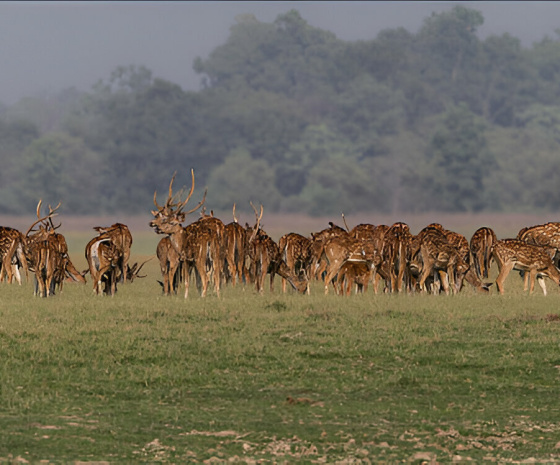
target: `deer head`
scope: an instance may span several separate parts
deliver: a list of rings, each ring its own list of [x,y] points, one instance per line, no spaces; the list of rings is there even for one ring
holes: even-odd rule
[[[206,196],[206,190],[202,200],[192,209],[184,213],[183,210],[193,194],[195,186],[194,170],[191,170],[192,181],[190,190],[185,200],[183,202],[176,200],[182,196],[183,190],[174,195],[173,192],[173,184],[176,173],[173,176],[169,184],[168,195],[165,205],[161,206],[157,203],[157,191],[155,191],[153,200],[157,210],[151,210],[154,219],[149,223],[151,227],[155,228],[157,233],[169,233],[169,230],[182,223],[187,215],[197,210],[204,204]]]

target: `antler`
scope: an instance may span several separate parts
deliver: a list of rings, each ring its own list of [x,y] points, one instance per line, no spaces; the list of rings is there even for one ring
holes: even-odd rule
[[[36,212],[37,214],[38,220],[33,223],[27,231],[25,235],[27,237],[29,234],[38,223],[42,223],[48,220],[52,221],[51,219],[52,217],[57,215],[56,211],[60,206],[61,205],[60,201],[58,205],[54,210],[49,206],[50,211],[48,215],[44,217],[40,217],[40,210],[42,203],[42,198],[38,203]]]
[[[177,212],[179,212],[183,209],[190,199],[194,191],[195,185],[194,169],[191,169],[191,178],[192,176],[191,187],[189,193],[186,198],[182,203],[177,204]],[[171,186],[170,184],[170,188],[171,190]],[[170,189],[170,193],[171,195],[171,191]]]
[[[235,223],[238,223],[238,218],[237,220],[235,212],[236,210],[236,205],[234,202],[233,207],[233,219]]]
[[[206,198],[207,192],[207,188],[204,193],[203,198],[199,203],[197,206],[185,213],[185,215],[192,213],[198,209],[204,204]]]
[[[55,213],[61,205],[61,204],[60,200],[59,203],[53,210],[50,204],[49,205],[49,214],[48,219],[52,229],[55,230],[61,227],[61,222],[58,226],[54,226],[54,224],[52,220],[52,217],[58,215]]]
[[[260,212],[260,216],[258,213],[257,215],[257,210],[253,204],[251,200],[250,202],[250,206],[251,205],[255,213],[256,219],[256,223],[253,229],[252,235],[251,236],[248,242],[252,242],[256,236],[259,230],[260,226],[260,222],[262,218],[263,214],[263,207],[261,203]]]
[[[344,213],[342,213],[342,218],[347,231],[348,232],[350,232],[350,230],[347,224]]]
[[[134,277],[143,278],[147,276],[148,275],[139,275],[139,273],[142,268],[147,262],[151,261],[153,257],[151,257],[151,258],[145,261],[144,261],[139,267],[137,262],[132,265],[134,266],[130,267],[129,265],[127,272],[130,276],[131,281]]]

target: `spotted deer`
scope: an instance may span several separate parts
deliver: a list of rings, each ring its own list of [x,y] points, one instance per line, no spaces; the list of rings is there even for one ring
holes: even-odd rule
[[[329,222],[329,227],[315,233],[311,233],[311,277],[317,279],[321,279],[327,268],[327,262],[323,258],[322,252],[326,241],[331,238],[339,236],[345,237],[349,237],[348,231],[333,223],[334,222]]]
[[[494,245],[497,241],[496,235],[492,229],[488,227],[481,227],[475,231],[470,241],[470,251],[472,258],[472,263],[477,276],[480,278],[488,278],[491,256]]]
[[[309,280],[310,276],[311,258],[311,240],[300,234],[292,232],[284,235],[280,238],[278,244],[282,258],[290,270],[301,279]],[[282,277],[282,290],[286,293],[286,279]],[[308,285],[306,293],[309,294],[310,290]]]
[[[247,278],[247,273],[245,267],[245,259],[247,252],[247,240],[246,229],[238,223],[238,220],[235,214],[236,205],[234,203],[233,208],[233,221],[225,225],[224,231],[226,264],[227,274],[227,279],[231,281],[233,286]]]
[[[8,283],[12,283],[14,276],[19,285],[21,285],[21,278],[20,267],[24,270],[26,277],[28,277],[28,273],[27,262],[24,251],[25,236],[19,230],[9,227],[0,227],[0,283],[7,279]]]
[[[449,242],[443,230],[433,226],[427,226],[415,237],[411,251],[412,260],[418,260],[419,264],[420,273],[417,284],[417,288],[421,291],[425,291],[425,285],[428,278],[434,278],[434,285],[438,282],[442,285],[446,294],[452,293],[456,294],[460,290],[456,280],[462,280],[469,267],[455,246]],[[432,292],[437,292],[437,288],[435,285]]]
[[[93,292],[98,295],[104,294],[114,296],[117,289],[117,285],[118,271],[122,262],[122,250],[113,243],[110,238],[97,236],[91,239],[86,246],[85,251],[85,257],[89,267],[89,271],[93,282]]]
[[[382,251],[383,261],[387,262],[390,281],[390,288],[391,292],[402,292],[405,288],[405,282],[408,277],[406,276],[407,268],[407,258],[409,254],[409,246],[412,236],[408,225],[401,222],[396,222],[384,234],[383,250]]]
[[[324,293],[328,295],[329,286],[332,284],[337,294],[341,294],[335,279],[347,263],[353,263],[366,264],[371,271],[372,263],[372,257],[367,257],[363,242],[355,239],[348,235],[342,235],[334,236],[325,240],[322,246],[321,255],[327,264],[324,285]]]
[[[128,227],[121,223],[116,223],[108,227],[94,227],[94,230],[98,231],[100,239],[109,239],[121,253],[118,265],[120,274],[121,281],[126,283],[127,279],[127,274],[128,264],[130,257],[131,247],[133,240],[132,236]]]
[[[161,207],[157,202],[157,190],[154,194],[153,200],[156,210],[152,210],[153,219],[149,224],[157,234],[165,234],[169,239],[169,243],[174,250],[184,268],[183,273],[185,288],[185,298],[188,297],[189,288],[190,270],[192,266],[199,268],[199,272],[202,276],[207,277],[205,260],[206,242],[202,243],[197,226],[189,225],[183,228],[182,224],[187,215],[199,209],[205,201],[206,193],[201,201],[193,208],[187,212],[183,211],[193,194],[195,185],[194,170],[191,170],[191,188],[185,200],[181,202],[176,200],[177,195],[173,196],[173,185],[175,173],[170,181],[167,200]],[[207,289],[207,279],[206,286],[201,289],[201,295],[205,297]],[[173,276],[164,276],[164,281],[172,282]]]
[[[163,282],[158,281],[162,286],[162,291],[164,295],[176,294],[181,280],[182,266],[180,255],[173,246],[169,236],[164,236],[159,242],[156,249],[156,255],[160,265],[160,269],[163,278]]]
[[[492,252],[492,257],[498,266],[499,272],[496,282],[500,294],[504,294],[504,283],[509,273],[513,270],[523,271],[528,274],[530,283],[529,294],[534,291],[535,279],[538,279],[544,294],[547,295],[546,286],[542,277],[548,277],[560,286],[560,273],[554,265],[552,260],[545,248],[527,243],[517,239],[504,239],[496,242]]]
[[[53,240],[54,228],[49,220],[58,213],[55,212],[59,208],[60,204],[54,209],[50,208],[49,214],[42,217],[40,213],[42,202],[41,199],[37,206],[37,220],[30,226],[25,235],[25,255],[28,262],[29,269],[35,273],[35,278],[34,295],[38,295],[41,297],[47,297],[54,294],[55,282],[55,273],[59,264],[57,243]],[[40,227],[37,231],[33,228]]]
[[[268,235],[261,227],[260,221],[263,215],[263,208],[261,204],[260,215],[252,203],[251,204],[256,216],[256,223],[250,230],[248,245],[250,264],[250,273],[254,280],[256,289],[258,293],[263,294],[264,288],[264,281],[267,273],[270,274],[270,290],[273,291],[273,282],[276,274],[287,280],[295,290],[301,293],[305,293],[308,287],[308,279],[294,273],[287,265],[283,258],[279,247]]]
[[[560,253],[560,223],[556,222],[551,222],[521,229],[516,238],[529,244],[540,246],[546,248],[557,267]]]

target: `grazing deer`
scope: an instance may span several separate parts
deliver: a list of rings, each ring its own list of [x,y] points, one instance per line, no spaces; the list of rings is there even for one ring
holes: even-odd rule
[[[98,236],[90,240],[86,246],[85,251],[85,256],[89,267],[89,271],[93,282],[93,292],[98,295],[102,294],[114,296],[116,292],[117,279],[120,278],[119,274],[120,266],[122,262],[122,250],[113,243],[110,238],[101,238]]]
[[[231,281],[233,286],[247,278],[245,266],[245,259],[247,252],[247,236],[245,228],[239,224],[235,214],[236,205],[234,203],[233,208],[233,222],[226,224],[224,229],[225,245],[226,266],[227,270],[227,279]]]
[[[505,239],[496,242],[492,252],[492,257],[499,269],[499,274],[496,280],[496,284],[500,294],[504,294],[504,283],[509,273],[513,270],[522,271],[529,274],[530,285],[529,294],[534,291],[535,278],[537,278],[545,296],[547,295],[546,286],[542,278],[546,276],[553,280],[557,285],[560,285],[560,273],[554,265],[550,256],[544,248],[539,246],[528,244],[523,241],[515,239]]]
[[[114,243],[110,237],[107,237],[102,233],[88,242],[85,249],[85,255],[93,283],[93,292],[98,295],[102,294],[114,296],[117,291],[117,282],[128,281],[132,282],[137,277],[146,277],[138,275],[146,261],[140,265],[136,262],[131,268],[128,264],[124,272],[127,276],[125,281],[121,277],[122,271],[123,251],[120,246]]]
[[[300,234],[292,232],[284,235],[280,238],[278,244],[282,258],[290,270],[301,279],[309,280],[311,263],[311,240]],[[282,290],[286,293],[286,279],[282,277]],[[308,285],[307,294],[309,294],[310,290]]]
[[[260,224],[263,214],[263,208],[261,204],[260,215],[252,203],[251,204],[256,216],[256,223],[250,230],[248,245],[250,264],[250,272],[254,279],[257,292],[263,295],[264,289],[264,281],[267,273],[270,273],[270,289],[273,293],[273,284],[275,275],[277,274],[288,281],[294,289],[301,293],[305,293],[308,286],[308,279],[296,274],[293,270],[289,268],[283,259],[280,249],[276,243],[271,239],[261,227]]]
[[[43,200],[40,200],[37,207],[37,220],[30,227],[25,235],[25,255],[28,261],[29,269],[35,272],[35,283],[34,294],[43,297],[47,297],[54,294],[56,282],[56,278],[61,274],[56,272],[62,265],[59,239],[55,237],[55,228],[52,222],[52,217],[57,215],[56,210],[60,207],[60,203],[54,210],[49,205],[49,214],[41,218],[40,211]],[[30,235],[38,224],[39,230]]]
[[[329,239],[338,236],[349,237],[348,231],[336,225],[332,222],[328,222],[330,228],[326,228],[316,233],[311,233],[311,275],[316,279],[321,279],[327,268],[327,263],[324,259],[322,254],[325,242]]]
[[[451,292],[455,294],[459,292],[460,287],[457,280],[462,280],[469,267],[455,246],[449,243],[443,229],[436,226],[430,225],[422,230],[412,241],[411,254],[411,261],[421,263],[418,267],[421,270],[417,285],[420,291],[424,291],[427,279],[431,277],[434,279],[434,284],[439,281],[447,295]],[[435,294],[437,288],[434,286],[433,291]]]
[[[404,281],[408,279],[405,275],[407,271],[407,258],[409,254],[409,246],[412,236],[408,225],[401,222],[396,222],[384,233],[384,241],[382,253],[383,259],[388,264],[389,268],[390,285],[391,292],[401,292],[403,289]]]
[[[481,279],[484,278],[488,278],[491,256],[494,245],[497,241],[496,235],[492,229],[488,227],[482,227],[477,229],[471,238],[470,243],[470,250],[472,257],[472,263],[477,276]]]
[[[27,279],[28,275],[27,261],[24,252],[25,236],[21,232],[13,228],[7,227],[0,227],[0,282],[7,278],[8,283],[12,283],[14,275],[17,281],[21,286],[21,279],[20,268],[24,269]]]
[[[121,257],[118,264],[120,272],[120,278],[123,282],[127,282],[127,276],[128,264],[130,257],[131,246],[133,241],[133,239],[129,229],[126,225],[120,223],[116,223],[108,227],[94,227],[94,230],[98,231],[100,239],[109,239],[121,252]]]
[[[337,294],[340,292],[334,279],[338,275],[346,263],[366,263],[371,269],[371,257],[367,257],[362,241],[358,241],[347,234],[332,237],[324,241],[321,252],[321,257],[327,262],[325,281],[325,295],[328,294],[329,285],[332,284]]]

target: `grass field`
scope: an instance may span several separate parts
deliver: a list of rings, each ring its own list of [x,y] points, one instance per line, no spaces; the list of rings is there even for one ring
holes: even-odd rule
[[[92,296],[92,283],[66,285],[62,293],[49,299],[33,298],[31,284],[0,286],[0,460],[5,461],[211,462],[283,463],[408,461],[418,463],[464,461],[487,462],[560,461],[560,377],[560,291],[548,280],[549,295],[545,298],[538,288],[532,297],[523,293],[520,277],[512,272],[506,284],[506,295],[479,296],[467,287],[459,296],[361,295],[345,298],[321,295],[321,286],[314,285],[311,296],[281,294],[278,279],[275,292],[259,296],[250,288],[226,288],[221,298],[211,295],[206,298],[161,297],[158,266],[154,259],[145,266],[148,277],[120,287],[115,298]],[[136,233],[131,259],[141,262],[153,254],[158,237],[153,234]],[[83,246],[93,235],[90,231],[67,234],[71,257],[78,269],[84,269]]]

